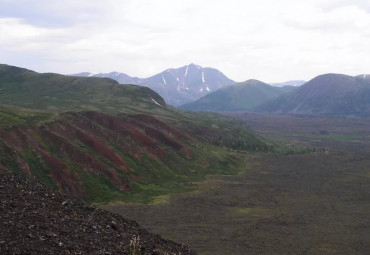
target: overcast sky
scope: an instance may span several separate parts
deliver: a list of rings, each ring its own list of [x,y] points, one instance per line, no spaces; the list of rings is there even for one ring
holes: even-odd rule
[[[193,63],[206,67],[213,67],[220,70],[231,79],[242,81],[253,78],[268,82],[279,82],[294,79],[308,80],[319,74],[331,72],[354,75],[370,72],[370,1],[364,0],[170,0],[0,0],[0,63],[19,66],[41,72],[75,73],[84,71],[95,72],[121,71],[132,76],[147,77],[171,67],[178,67]]]

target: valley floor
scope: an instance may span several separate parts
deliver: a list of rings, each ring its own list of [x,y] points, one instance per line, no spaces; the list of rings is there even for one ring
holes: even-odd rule
[[[105,208],[137,221],[149,230],[176,241],[185,243],[201,254],[356,254],[367,254],[370,249],[370,219],[368,215],[370,208],[370,119],[318,118],[249,114],[236,116],[247,121],[253,130],[272,140],[282,140],[291,146],[302,147],[308,146],[318,148],[317,152],[303,154],[289,155],[278,153],[251,155],[246,171],[237,176],[216,176],[199,185],[196,192],[172,196],[163,203],[152,205],[126,204],[106,205]]]

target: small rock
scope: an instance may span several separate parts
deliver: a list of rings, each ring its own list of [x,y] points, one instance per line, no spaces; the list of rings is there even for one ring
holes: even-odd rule
[[[118,224],[114,221],[112,221],[110,225],[112,228],[112,229],[117,230],[118,230],[117,225]]]
[[[51,238],[52,237],[56,237],[57,235],[51,232],[47,232],[46,235],[47,237]]]

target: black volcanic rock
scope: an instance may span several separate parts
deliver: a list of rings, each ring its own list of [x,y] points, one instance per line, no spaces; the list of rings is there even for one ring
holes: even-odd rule
[[[74,76],[87,76],[111,78],[122,84],[132,84],[146,86],[155,91],[164,98],[167,103],[176,106],[194,101],[209,93],[214,91],[222,87],[236,83],[228,78],[217,69],[209,68],[204,68],[195,64],[191,64],[175,69],[168,69],[160,73],[147,78],[143,78],[131,77],[126,74],[117,72],[93,74],[85,72],[85,73],[74,74]]]
[[[133,248],[129,243],[139,236],[139,247],[136,254],[196,254],[185,246],[162,238],[149,232],[141,227],[136,222],[127,220],[121,216],[88,205],[80,200],[73,199],[52,191],[32,180],[18,177],[14,175],[7,170],[0,166],[0,254],[132,254]]]
[[[303,114],[322,115],[369,115],[370,111],[370,80],[364,79],[361,77],[356,77],[340,74],[325,74],[317,77],[306,83],[292,92],[278,98],[259,107],[258,106],[258,111],[277,113]]]

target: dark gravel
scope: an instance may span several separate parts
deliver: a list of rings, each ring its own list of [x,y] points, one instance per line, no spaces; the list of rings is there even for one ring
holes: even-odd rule
[[[169,254],[196,254],[186,246],[164,239],[157,235],[150,233],[133,221],[126,220],[122,216],[91,206],[80,200],[72,199],[61,194],[50,190],[33,180],[19,178],[0,166],[0,254]],[[129,243],[136,237],[141,238],[136,249]]]

